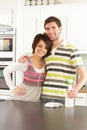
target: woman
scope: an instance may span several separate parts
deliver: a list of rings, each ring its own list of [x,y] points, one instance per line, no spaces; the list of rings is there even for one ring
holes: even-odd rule
[[[52,48],[52,43],[45,33],[43,34],[37,34],[34,39],[33,42],[32,46],[33,52],[34,53],[30,56],[26,56],[25,59],[26,57],[26,63],[21,63],[17,62],[13,63],[6,67],[5,68],[3,71],[5,80],[7,84],[11,91],[11,94],[10,99],[13,100],[31,101],[35,101],[38,102],[40,97],[41,91],[41,87],[45,78],[46,73],[45,69],[44,58],[48,55]],[[22,72],[23,76],[23,81],[20,85],[14,86],[14,85],[11,78],[11,73],[16,71],[20,71],[19,70]]]

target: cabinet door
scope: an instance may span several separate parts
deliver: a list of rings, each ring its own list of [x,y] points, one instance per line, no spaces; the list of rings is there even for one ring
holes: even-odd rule
[[[81,50],[85,51],[87,48],[87,19],[86,15],[87,9],[87,4],[78,4],[76,5],[69,5],[67,6],[68,10],[67,8],[68,19],[67,22],[68,20],[67,26],[68,24],[67,31],[67,37],[68,41],[72,43],[73,44],[74,44]]]
[[[61,19],[63,27],[62,35],[65,40],[66,40],[66,29],[67,31],[66,26],[67,28],[66,23],[67,20],[65,15],[64,14],[65,10],[62,11],[62,6],[54,5],[44,5],[42,6],[26,6],[24,7],[23,24],[23,46],[22,44],[23,51],[27,52],[31,52],[32,50],[31,48],[33,39],[36,34],[39,33],[43,33],[45,31],[44,28],[44,20],[48,17],[52,15],[55,16],[59,17]]]
[[[22,49],[26,51],[31,50],[32,41],[36,33],[40,33],[45,31],[44,28],[44,21],[47,17],[51,16],[55,16],[59,18],[60,18],[63,27],[62,34],[63,39],[67,40],[66,41],[71,43],[75,45],[81,50],[87,50],[87,37],[86,39],[87,31],[87,19],[86,15],[87,9],[87,4],[62,4],[58,5],[51,5],[33,6],[25,6],[24,9],[24,15],[23,30],[24,28],[23,35],[23,42],[24,44]]]
[[[75,105],[83,106],[87,106],[87,99],[86,101],[87,97],[86,93],[78,93],[77,97],[75,99]]]
[[[62,26],[62,34],[61,34],[64,40],[65,39],[66,41],[67,37],[67,34],[66,36],[67,33],[66,34],[67,31],[67,18],[65,14],[66,10],[65,12],[65,9],[62,8],[65,6],[61,5],[44,5],[40,7],[40,12],[39,25],[37,29],[38,32],[44,32],[45,31],[44,28],[44,23],[45,19],[49,17],[50,16],[55,16],[59,18],[61,20],[63,28]]]
[[[24,51],[26,52],[30,52],[33,50],[31,49],[33,38],[34,40],[34,36],[35,36],[37,32],[38,20],[40,16],[40,7],[38,6],[25,6],[24,8],[23,23],[23,46],[22,46]]]

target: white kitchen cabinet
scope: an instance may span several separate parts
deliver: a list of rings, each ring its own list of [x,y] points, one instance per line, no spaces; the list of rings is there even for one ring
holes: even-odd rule
[[[3,24],[6,25],[12,25],[11,10],[9,10],[7,14],[2,13],[4,14],[1,13],[0,16],[0,24],[3,25]]]
[[[83,51],[87,50],[87,19],[86,15],[87,9],[87,4],[77,4],[71,5],[72,4],[68,5],[67,12],[68,17],[67,20],[67,40],[78,47],[81,51]]]
[[[61,21],[63,27],[62,28],[62,34],[61,32],[62,37],[66,40],[67,38],[67,34],[66,36],[67,32],[67,18],[65,14],[66,14],[65,8],[64,10],[62,10],[63,6],[64,5],[57,6],[59,5],[44,5],[40,7],[40,16],[39,20],[40,24],[37,29],[38,32],[44,32],[45,31],[44,28],[44,23],[45,19],[49,17],[50,16],[54,16],[58,17]]]
[[[38,29],[37,29],[40,25],[39,26],[40,12],[40,6],[29,6],[31,7],[25,6],[24,9],[23,15],[24,13],[23,18],[23,45],[22,43],[23,51],[26,52],[31,52],[32,51],[31,47],[32,49],[32,44],[34,37],[36,34]]]
[[[15,26],[16,26],[16,14],[17,16],[16,12],[17,6],[16,7],[17,3],[17,0],[0,0],[0,24],[10,25]]]
[[[41,33],[45,32],[44,27],[44,21],[47,17],[52,16],[56,16],[60,18],[62,22],[63,27],[62,34],[63,37],[66,41],[66,33],[67,27],[66,29],[67,25],[67,19],[66,15],[64,15],[65,10],[62,11],[62,4],[61,6],[53,5],[43,5],[41,6],[24,6],[23,17],[23,43],[22,45],[23,51],[27,52],[31,52],[33,50],[31,49],[33,38],[34,40],[34,37],[37,33]]]
[[[31,51],[31,49],[32,41],[36,33],[44,32],[44,21],[47,17],[51,16],[55,16],[61,19],[63,27],[62,34],[63,38],[67,41],[75,45],[82,51],[87,52],[87,37],[86,39],[87,31],[87,19],[86,15],[87,9],[87,4],[61,4],[57,5],[51,5],[33,6],[24,6],[23,17],[23,45],[22,43],[23,51]]]
[[[86,105],[85,100],[85,94],[83,93],[78,93],[77,97],[75,99],[75,105],[79,105],[84,106]]]
[[[87,106],[87,93],[78,93],[77,97],[75,99],[75,105],[82,106]]]
[[[23,42],[22,46],[24,51],[27,52],[29,51],[30,52],[32,51],[31,46],[32,46],[32,42],[34,38],[37,33],[41,33],[45,32],[44,27],[44,22],[47,17],[51,16],[55,16],[60,18],[61,19],[63,28],[62,33],[63,38],[66,40],[66,33],[67,27],[66,29],[67,25],[67,18],[64,14],[65,10],[62,11],[62,7],[61,9],[62,4],[61,6],[53,5],[43,5],[41,6],[24,6],[23,15]]]

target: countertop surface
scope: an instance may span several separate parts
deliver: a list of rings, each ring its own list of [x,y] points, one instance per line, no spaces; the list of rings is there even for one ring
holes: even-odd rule
[[[61,107],[57,108],[45,108],[43,104],[38,103],[34,102],[29,102],[17,101],[13,101],[7,100],[9,101],[4,101],[0,102],[0,130],[87,130],[87,107],[85,106],[77,106],[70,108]]]
[[[87,86],[86,86],[82,87],[82,89],[78,92],[83,93],[87,93]]]

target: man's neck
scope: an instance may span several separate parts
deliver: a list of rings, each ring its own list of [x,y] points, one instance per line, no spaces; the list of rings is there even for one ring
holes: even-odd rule
[[[53,41],[53,48],[55,48],[59,45],[62,44],[63,40],[64,39],[58,39],[60,40]]]

